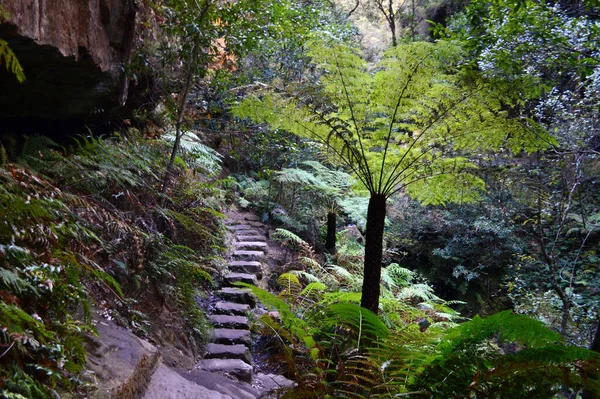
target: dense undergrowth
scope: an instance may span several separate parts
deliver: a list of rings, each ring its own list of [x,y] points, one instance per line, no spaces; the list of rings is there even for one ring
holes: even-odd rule
[[[161,140],[147,140],[132,129],[124,136],[107,138],[79,137],[67,148],[61,148],[44,137],[28,137],[17,163],[4,164],[0,170],[0,355],[0,396],[11,398],[40,398],[59,397],[57,392],[85,390],[77,375],[85,363],[84,341],[87,334],[95,334],[90,309],[95,306],[106,318],[114,318],[140,335],[154,337],[167,313],[172,320],[170,324],[192,338],[186,343],[192,354],[197,352],[205,337],[206,319],[194,303],[197,290],[212,284],[211,272],[220,266],[221,240],[220,208],[223,203],[223,193],[218,182],[209,182],[203,177],[219,171],[219,156],[200,144],[189,144],[177,162],[176,183],[171,190],[165,207],[158,206],[161,175],[170,144]]]
[[[385,269],[382,280],[383,293],[378,316],[360,306],[360,255],[348,249],[348,238],[343,238],[338,253],[325,264],[321,264],[308,244],[290,231],[279,229],[273,236],[292,251],[277,280],[277,295],[246,284],[264,304],[277,311],[263,314],[257,321],[258,330],[269,338],[271,361],[283,372],[298,382],[298,386],[285,394],[284,398],[392,398],[396,397],[433,398],[536,398],[563,397],[584,388],[589,392],[600,392],[600,385],[596,379],[600,368],[600,359],[595,352],[565,344],[561,336],[538,321],[507,311],[484,318],[477,317],[467,321],[450,307],[456,303],[445,301],[435,295],[429,285],[415,281],[415,273],[394,264]]]

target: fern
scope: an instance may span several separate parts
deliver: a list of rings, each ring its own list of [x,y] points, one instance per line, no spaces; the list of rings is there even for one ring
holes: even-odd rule
[[[561,339],[559,334],[546,328],[541,322],[505,311],[484,319],[477,316],[471,321],[464,323],[448,331],[444,338],[437,346],[435,355],[426,360],[423,371],[415,381],[415,387],[425,387],[449,398],[461,398],[469,391],[485,395],[495,396],[494,392],[513,397],[549,397],[563,386],[581,387],[586,383],[581,378],[578,370],[582,368],[591,371],[597,369],[600,355],[583,349],[565,346],[560,343]],[[587,388],[598,391],[599,387],[591,380]],[[506,355],[501,345],[509,345],[508,353]]]
[[[309,245],[297,235],[290,231],[285,229],[278,228],[271,236],[272,239],[278,240],[288,245],[292,244],[298,247],[307,246]]]
[[[26,79],[23,69],[16,56],[13,51],[9,47],[7,42],[1,39],[0,40],[0,64],[4,62],[6,69],[14,75],[20,83],[24,83]]]
[[[40,294],[36,287],[29,282],[13,271],[1,268],[0,269],[0,286],[2,286],[13,292],[17,295],[21,296],[27,293],[28,294],[38,298]],[[4,247],[0,244],[0,254],[4,255],[7,252],[1,247]]]
[[[323,320],[326,326],[345,326],[355,335],[357,340],[356,347],[357,349],[361,347],[361,340],[364,340],[363,343],[367,342],[372,343],[376,341],[385,339],[389,335],[389,330],[374,313],[355,304],[349,303],[337,303],[329,306],[325,309],[325,319]]]
[[[184,133],[180,141],[180,147],[189,159],[189,165],[202,171],[208,175],[213,176],[217,174],[220,170],[220,166],[223,156],[211,148],[201,143],[200,139],[194,132],[184,132]],[[163,138],[170,143],[175,142],[175,136],[174,131],[163,136]]]

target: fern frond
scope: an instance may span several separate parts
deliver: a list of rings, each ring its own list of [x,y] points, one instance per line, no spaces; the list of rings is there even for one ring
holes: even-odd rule
[[[4,62],[6,69],[14,75],[20,83],[25,82],[26,78],[24,71],[16,56],[13,51],[9,47],[7,42],[1,39],[0,40],[0,64]]]
[[[302,277],[306,279],[309,283],[320,282],[320,281],[319,277],[313,274],[306,271],[300,270],[293,270],[288,272],[299,277]],[[278,281],[279,283],[279,278]]]
[[[188,154],[190,159],[188,163],[191,166],[200,169],[211,176],[215,175],[220,171],[222,159],[222,155],[201,142],[200,138],[193,132],[188,131],[183,133],[180,142],[180,147],[184,152]],[[169,132],[162,137],[171,144],[175,141],[175,132]]]
[[[371,340],[380,340],[385,338],[389,335],[389,330],[373,312],[352,303],[336,303],[328,306],[325,310],[326,317],[323,322],[329,326],[344,326],[350,328],[357,339],[357,348],[359,348],[361,343],[360,341],[366,337]]]
[[[278,228],[271,236],[273,239],[288,243],[288,242],[296,245],[300,247],[305,245],[308,246],[309,244],[305,242],[302,238],[290,231],[285,229]]]

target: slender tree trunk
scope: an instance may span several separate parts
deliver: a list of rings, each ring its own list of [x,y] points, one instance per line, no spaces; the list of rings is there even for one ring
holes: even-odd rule
[[[176,158],[183,133],[182,130],[182,126],[190,90],[191,90],[192,82],[197,54],[198,45],[194,44],[192,51],[192,57],[190,62],[185,84],[182,95],[181,102],[179,105],[178,115],[176,125],[176,135],[172,150],[163,181],[161,192],[161,199],[160,203],[163,208],[166,202],[167,192],[169,187],[174,164]]]
[[[367,216],[366,237],[364,267],[364,275],[362,293],[361,306],[374,312],[378,313],[380,290],[381,268],[383,248],[383,236],[386,212],[386,197],[382,194],[377,193],[371,195],[369,203]]]
[[[600,321],[599,319],[597,326],[595,335],[589,350],[600,352]],[[595,393],[589,390],[584,389],[581,397],[583,399],[596,399],[599,397]],[[596,375],[588,375],[588,379],[596,379],[599,377]]]
[[[595,335],[592,343],[590,347],[591,351],[595,351],[600,353],[600,321],[599,319],[597,326]]]
[[[392,20],[389,24],[392,36],[392,46],[395,47],[397,46],[396,29],[394,20]]]
[[[389,13],[388,23],[391,31],[392,39],[392,46],[396,47],[397,45],[395,15],[397,14],[394,12],[393,5],[393,1],[389,0],[389,6],[388,15]]]
[[[329,212],[327,216],[327,234],[325,246],[326,250],[331,254],[335,254],[336,244],[336,236],[337,216],[335,212]]]

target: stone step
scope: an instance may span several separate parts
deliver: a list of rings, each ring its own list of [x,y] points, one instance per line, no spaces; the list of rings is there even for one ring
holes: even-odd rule
[[[224,287],[216,293],[217,297],[226,301],[236,302],[237,303],[248,304],[251,308],[255,307],[256,303],[255,299],[250,290],[234,287]]]
[[[236,233],[237,236],[263,236],[263,234],[257,230],[255,229],[247,229],[243,230],[237,230]]]
[[[207,345],[207,349],[204,359],[239,359],[249,364],[253,363],[252,361],[248,347],[242,344],[228,345],[214,343],[210,343]]]
[[[229,264],[229,271],[236,273],[248,273],[256,275],[257,279],[262,279],[262,264],[257,261],[230,261]]]
[[[224,284],[230,286],[234,286],[234,284],[238,282],[242,282],[247,284],[258,285],[257,276],[253,274],[243,273],[238,273],[232,272],[225,276],[224,280]]]
[[[253,227],[248,224],[233,224],[225,226],[228,228],[226,229],[228,229],[235,232],[240,231],[244,231],[252,228]]]
[[[254,241],[247,241],[245,242],[238,242],[234,243],[236,250],[257,251],[263,251],[268,254],[268,246],[266,242]]]
[[[239,242],[250,242],[257,241],[264,242],[268,239],[264,236],[258,235],[237,235],[235,239]]]
[[[257,222],[261,219],[256,215],[246,215],[244,218],[244,220],[249,221]]]
[[[264,259],[266,254],[262,251],[251,251],[241,250],[237,250],[233,252],[233,255],[236,260],[249,261],[260,261]]]
[[[249,330],[237,329],[228,329],[214,328],[212,335],[212,341],[215,343],[232,345],[233,344],[240,344],[251,345],[251,334]]]
[[[240,380],[250,383],[252,379],[253,371],[252,366],[240,359],[203,359],[198,365],[199,369],[216,373],[228,374],[236,377]]]
[[[242,304],[230,302],[218,301],[215,306],[214,311],[217,314],[240,315],[244,315],[251,310],[249,304]]]
[[[241,221],[236,219],[230,218],[226,219],[222,222],[226,225],[233,225],[242,224],[246,224],[246,221]]]
[[[265,228],[265,225],[259,221],[250,221],[246,224],[248,224],[253,227],[261,228]]]
[[[227,315],[210,315],[209,318],[210,322],[217,328],[222,328],[245,329],[245,330],[249,329],[249,322],[247,316]]]

